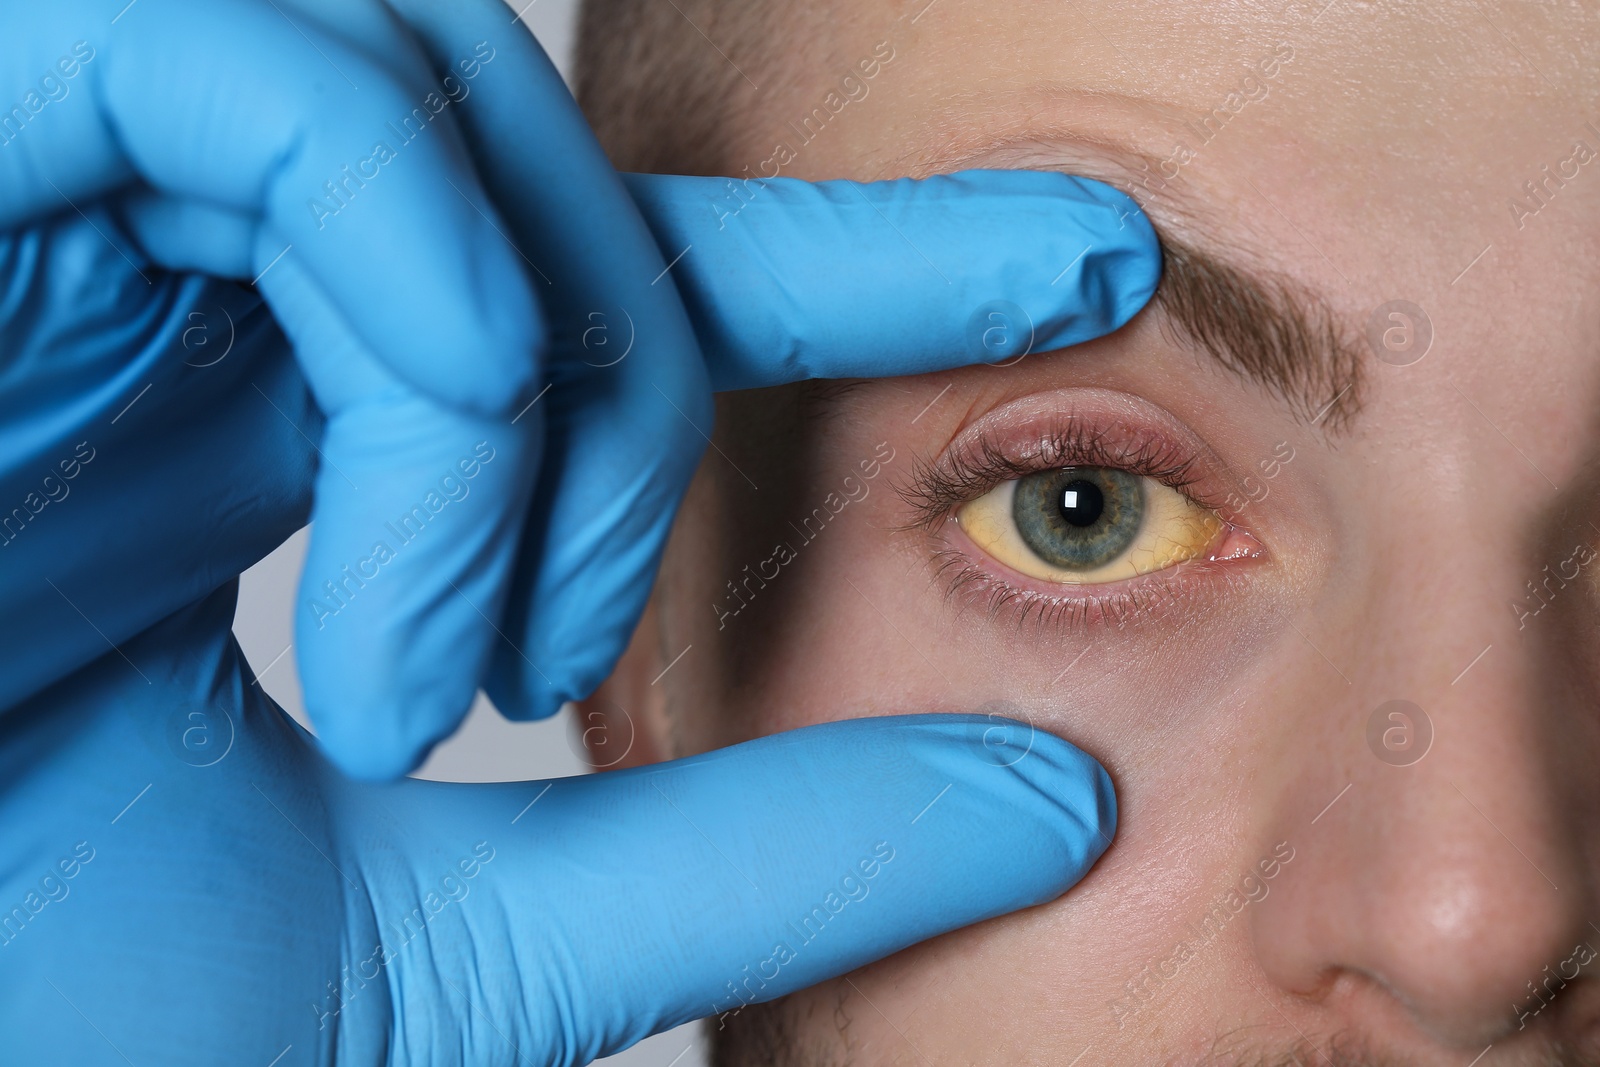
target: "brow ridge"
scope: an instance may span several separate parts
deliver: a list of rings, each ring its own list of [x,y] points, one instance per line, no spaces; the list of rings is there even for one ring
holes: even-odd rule
[[[1298,419],[1337,431],[1346,428],[1359,412],[1363,398],[1363,360],[1359,340],[1326,302],[1302,286],[1274,274],[1245,270],[1182,240],[1163,235],[1164,269],[1153,303],[1164,312],[1163,331],[1177,345],[1201,351],[1232,372],[1258,384],[1288,404]]]

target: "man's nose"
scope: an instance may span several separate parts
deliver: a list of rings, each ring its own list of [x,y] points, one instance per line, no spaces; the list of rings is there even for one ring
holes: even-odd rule
[[[1588,945],[1600,946],[1592,873],[1585,859],[1594,833],[1600,739],[1591,648],[1593,600],[1576,584],[1558,592],[1538,617],[1519,620],[1503,595],[1523,582],[1454,582],[1441,573],[1438,581],[1410,582],[1364,592],[1366,627],[1318,641],[1350,679],[1303,720],[1333,724],[1284,755],[1297,772],[1284,775],[1274,837],[1294,842],[1298,855],[1290,874],[1252,916],[1255,947],[1261,966],[1282,990],[1312,998],[1353,1029],[1369,1030],[1379,1018],[1413,1025],[1439,1041],[1473,1051],[1533,1024],[1539,1014],[1572,1022],[1593,1010],[1592,994],[1572,987],[1574,977],[1592,989],[1600,967]]]

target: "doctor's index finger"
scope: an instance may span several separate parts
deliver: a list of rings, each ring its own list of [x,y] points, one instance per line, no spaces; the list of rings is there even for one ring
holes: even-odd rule
[[[1118,329],[1149,301],[1161,274],[1161,253],[1154,229],[1135,201],[1109,185],[1052,171],[972,170],[926,178],[874,182],[707,178],[629,174],[623,177],[665,254],[679,254],[672,273],[697,330],[715,389],[757,388],[807,378],[874,377],[923,373],[983,362],[998,363],[1090,340]]]

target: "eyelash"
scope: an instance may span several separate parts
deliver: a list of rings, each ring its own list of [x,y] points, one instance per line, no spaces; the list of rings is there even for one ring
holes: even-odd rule
[[[1033,441],[1025,455],[1014,454],[988,436],[935,462],[919,460],[900,494],[914,513],[902,531],[919,531],[938,538],[959,507],[1007,481],[1050,469],[1069,466],[1105,466],[1148,477],[1179,492],[1197,505],[1221,514],[1224,504],[1205,491],[1199,456],[1163,436],[1140,430],[1102,430],[1077,417],[1068,417],[1051,425]],[[976,563],[967,550],[947,545],[934,553],[934,577],[948,584],[948,598],[977,602],[992,619],[1013,613],[1020,628],[1033,618],[1040,625],[1076,630],[1099,624],[1126,626],[1130,620],[1144,620],[1160,605],[1183,600],[1197,582],[1211,589],[1219,580],[1231,588],[1239,578],[1216,560],[1193,560],[1106,587],[1108,592],[1045,593],[1018,586]]]

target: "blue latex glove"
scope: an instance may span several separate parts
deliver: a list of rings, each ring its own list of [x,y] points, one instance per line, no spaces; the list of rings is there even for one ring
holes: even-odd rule
[[[603,674],[638,610],[672,506],[703,442],[706,385],[773,382],[811,373],[876,375],[1006,356],[988,300],[1003,297],[1029,309],[1039,350],[1111,330],[1146,300],[1158,269],[1148,228],[1115,193],[1058,176],[990,175],[884,187],[768,185],[769,201],[719,219],[722,182],[641,179],[631,189],[664,248],[702,242],[667,268],[535,48],[493,3],[408,15],[418,36],[377,4],[139,3],[8,9],[0,88],[28,117],[0,123],[0,508],[0,679],[0,1032],[7,1055],[29,1063],[579,1062],[678,1021],[777,996],[942,931],[1056,896],[1078,879],[1108,842],[1115,814],[1105,773],[1065,742],[983,718],[870,719],[790,734],[664,767],[559,783],[476,787],[347,781],[247,678],[229,632],[235,576],[305,519],[315,476],[319,522],[308,593],[435,486],[448,504],[309,640],[300,652],[315,711],[340,765],[374,777],[394,773],[450,728],[502,629],[550,658],[548,684],[500,664],[493,679],[503,705],[534,715]],[[315,208],[318,185],[371,158],[372,121],[404,118],[449,68],[458,97],[373,177]],[[619,310],[638,339],[627,360],[611,363]],[[526,267],[550,321],[543,368]],[[256,279],[276,322],[254,292],[200,273]],[[583,580],[618,597],[582,604]],[[498,607],[516,560],[510,614]],[[703,364],[685,321],[708,339]],[[620,559],[599,549],[629,536]]]
[[[910,373],[1067,345],[1115,329],[1148,300],[1160,269],[1153,231],[1128,198],[1104,186],[1056,174],[986,172],[873,185],[616,176],[547,60],[500,4],[359,0],[67,0],[7,8],[0,103],[22,102],[0,126],[0,428],[0,543],[8,604],[0,632],[8,701],[24,698],[237,574],[303,522],[314,476],[316,524],[300,594],[295,648],[309,711],[332,758],[351,775],[385,779],[409,770],[458,725],[480,684],[511,717],[539,717],[594,688],[623,648],[643,605],[674,510],[710,432],[710,388],[772,384],[804,377]],[[254,280],[257,294],[207,275]]]
[[[953,927],[1051,899],[1075,882],[1107,845],[1115,817],[1110,782],[1090,757],[1055,737],[979,715],[860,719],[798,730],[666,765],[552,781],[490,785],[351,782],[252,683],[231,635],[232,582],[0,718],[0,1060],[21,1064],[194,1065],[579,1064],[691,1018],[720,1014],[806,986]]]

